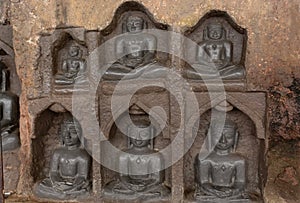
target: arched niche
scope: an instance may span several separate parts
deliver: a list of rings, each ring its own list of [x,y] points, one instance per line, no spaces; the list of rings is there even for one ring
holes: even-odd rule
[[[164,30],[170,30],[171,28],[170,26],[162,23],[157,22],[154,17],[148,10],[145,6],[137,2],[133,1],[127,1],[120,5],[115,12],[114,16],[110,24],[104,29],[101,32],[102,35],[108,37],[108,35],[113,35],[114,33],[121,34],[123,31],[123,21],[130,15],[135,14],[142,17],[147,23],[148,24],[147,28],[150,29],[155,29],[153,28]]]
[[[13,48],[13,41],[12,43],[13,36],[12,27],[7,25],[5,26],[1,26],[0,24],[0,61],[1,61],[6,65],[9,72],[9,91],[10,91],[19,96],[21,92],[21,86],[19,77],[18,77],[16,68],[15,63],[15,56]]]
[[[66,32],[61,32],[58,39],[54,42],[52,50],[53,62],[52,76],[53,80],[52,79],[53,86],[56,92],[62,92],[64,93],[70,91],[76,91],[83,88],[82,85],[86,87],[88,79],[87,78],[87,70],[86,59],[88,56],[88,50],[85,43],[73,37],[72,33]],[[70,69],[75,63],[80,66],[77,66],[78,70],[77,76],[74,77],[72,82],[72,77],[70,78],[65,77],[65,70],[62,68]],[[77,77],[81,77],[84,82],[80,87],[73,87]],[[69,53],[75,53],[74,49],[78,51],[76,56],[73,56]]]
[[[168,128],[162,124],[164,124],[164,118],[160,116],[160,113],[150,108],[149,106],[142,102],[137,100],[132,103],[130,108],[134,106],[141,109],[146,113],[149,114],[150,110],[152,110],[151,113],[154,121],[156,121],[157,128],[161,129],[164,137],[169,137],[168,132]],[[112,129],[114,124],[115,124],[115,118],[111,116],[105,123],[101,123],[103,132],[105,137],[108,138],[110,137],[111,129]],[[128,112],[126,108],[125,110],[123,106],[119,106],[121,107],[114,112],[115,117],[119,119],[122,115],[123,117],[125,113],[129,113]]]
[[[52,55],[54,60],[53,63],[53,75],[55,75],[60,67],[62,67],[62,64],[64,60],[68,58],[68,51],[71,46],[79,46],[79,47],[82,52],[82,57],[85,58],[87,57],[87,48],[84,42],[81,41],[74,37],[72,33],[66,31],[60,33],[56,41],[53,43],[52,48]]]
[[[239,139],[237,148],[236,152],[243,156],[246,160],[246,175],[247,179],[246,190],[252,197],[257,197],[253,200],[258,200],[262,198],[263,182],[265,178],[263,175],[263,170],[265,170],[265,140],[257,136],[257,129],[254,122],[247,114],[235,107],[230,111],[225,114],[228,118],[236,123],[239,133]],[[192,137],[187,136],[186,142],[192,142],[191,146],[188,150],[184,157],[184,184],[186,198],[192,200],[194,191],[196,186],[195,181],[195,159],[197,155],[201,149],[207,150],[206,146],[204,145],[204,141],[207,135],[210,123],[213,116],[216,117],[218,116],[218,112],[212,113],[212,109],[208,109],[198,117],[189,133],[193,133],[194,139],[193,141]]]
[[[190,130],[200,115],[212,108],[216,106],[225,100],[232,105],[248,116],[253,121],[256,131],[256,135],[258,139],[266,139],[266,116],[265,118],[266,112],[266,97],[264,93],[234,93],[220,94],[216,96],[211,95],[211,97],[206,93],[200,95],[197,97],[201,97],[201,103],[199,109],[191,112],[188,112],[189,116],[186,120],[186,126],[187,134],[189,134],[189,128]]]
[[[32,151],[32,157],[33,159],[31,167],[31,173],[33,177],[34,182],[41,180],[47,176],[49,171],[50,163],[52,156],[53,152],[56,148],[60,146],[61,140],[58,133],[60,125],[63,120],[65,115],[71,113],[62,105],[57,103],[53,103],[38,113],[33,121]]]
[[[77,45],[81,50],[82,54],[82,58],[86,58],[87,54],[88,54],[86,41],[85,37],[86,31],[84,28],[78,27],[58,27],[52,33],[46,32],[40,33],[39,46],[40,44],[40,56],[38,60],[38,70],[34,72],[34,87],[36,90],[36,94],[31,96],[35,98],[43,96],[48,96],[55,91],[56,87],[54,87],[54,77],[61,69],[63,61],[67,58],[68,52],[68,48],[73,45]],[[64,88],[64,86],[61,91],[62,93],[66,93],[70,92],[68,87]]]
[[[115,50],[115,39],[108,41],[113,38],[126,33],[126,21],[129,16],[136,16],[141,17],[144,21],[144,29],[155,29],[159,30],[168,31],[172,29],[169,25],[161,23],[155,20],[154,16],[150,13],[146,7],[140,3],[133,1],[127,1],[122,4],[117,8],[110,24],[99,33],[102,35],[101,44],[105,44],[105,53],[102,54],[106,57],[103,57],[106,63],[112,63],[111,58],[116,59],[115,57],[111,57],[116,55]],[[166,53],[162,52],[157,52],[156,56],[161,63],[165,64],[169,64],[168,62],[170,57],[167,53],[169,45],[170,44],[168,35],[162,35],[154,32],[150,32],[156,36],[157,44],[158,49],[162,50],[166,49]]]
[[[101,159],[109,158],[111,161],[115,162],[118,160],[118,154],[112,153],[104,148],[108,146],[108,142],[118,150],[125,151],[128,147],[128,136],[123,133],[118,127],[115,123],[118,123],[120,128],[124,129],[128,126],[130,122],[126,116],[128,112],[124,112],[119,115],[116,121],[112,123],[109,133],[108,141],[104,141],[104,144],[100,145],[103,147],[104,146],[101,150]],[[101,165],[101,176],[102,188],[108,183],[113,180],[116,180],[120,175],[116,172]],[[158,151],[163,149],[167,147],[170,143],[170,139],[163,138],[162,132],[156,136],[153,140],[153,148]],[[130,118],[133,123],[137,124],[141,122],[145,123],[150,124],[149,119],[149,115],[145,112],[147,114],[137,115],[131,115]],[[166,183],[171,189],[171,168],[167,168],[165,171]],[[159,123],[153,123],[153,125],[159,127]],[[118,163],[114,163],[112,165],[116,164]]]
[[[187,29],[184,33],[185,36],[193,41],[198,44],[204,40],[205,35],[205,31],[208,25],[213,23],[217,23],[222,24],[223,28],[225,32],[225,38],[232,42],[232,48],[233,52],[232,57],[232,62],[235,64],[239,64],[244,66],[246,54],[247,38],[247,30],[238,25],[234,20],[227,12],[219,10],[212,10],[205,14],[194,26]],[[188,61],[195,61],[196,46],[191,46],[187,43],[185,52],[187,57],[191,60]]]

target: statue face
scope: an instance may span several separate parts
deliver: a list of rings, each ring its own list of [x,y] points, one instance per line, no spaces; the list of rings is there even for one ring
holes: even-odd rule
[[[143,129],[143,130],[136,132],[138,133],[129,139],[131,139],[131,143],[136,147],[144,147],[149,145],[151,137],[149,129]]]
[[[220,27],[216,27],[214,28],[209,28],[208,31],[208,36],[210,39],[217,40],[222,38],[222,33],[223,35],[222,28]]]
[[[62,137],[64,145],[69,146],[77,145],[79,142],[78,133],[74,124],[73,123],[71,124],[67,124],[65,125],[62,133]]]
[[[79,47],[77,46],[71,46],[69,50],[69,55],[72,57],[78,56],[79,54]]]
[[[218,140],[217,136],[213,135],[213,144],[215,144],[216,142],[215,148],[221,150],[227,150],[231,148],[233,148],[235,142],[235,138],[236,130],[233,128],[225,128],[225,126],[222,132],[221,138]]]
[[[134,16],[129,16],[131,17],[128,17],[126,26],[128,31],[128,32],[132,32],[133,33],[142,31],[143,29],[144,20],[142,18]]]

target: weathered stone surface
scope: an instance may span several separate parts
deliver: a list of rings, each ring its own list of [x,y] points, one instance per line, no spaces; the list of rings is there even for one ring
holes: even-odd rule
[[[269,111],[271,120],[270,123],[270,128],[272,136],[272,140],[275,142],[281,139],[285,139],[290,140],[300,138],[300,113],[299,115],[300,109],[300,78],[293,80],[292,84],[288,86],[278,85],[274,86],[270,88],[270,98]]]
[[[204,14],[213,9],[217,9],[227,11],[239,25],[247,29],[249,35],[246,62],[248,85],[250,89],[265,89],[280,82],[288,87],[292,82],[292,76],[296,77],[300,77],[300,71],[297,67],[300,53],[297,43],[300,32],[300,28],[295,26],[300,19],[300,5],[298,1],[283,0],[275,4],[271,1],[255,0],[248,0],[232,2],[230,1],[209,1],[197,0],[176,1],[170,0],[154,1],[140,0],[149,10],[159,22],[167,23],[178,30],[183,30],[187,27],[193,26]],[[18,56],[22,53],[22,56],[17,58],[18,68],[27,67],[32,67],[27,69],[28,75],[36,66],[34,62],[37,57],[39,33],[48,29],[52,29],[59,25],[63,24],[73,26],[83,26],[87,29],[103,29],[109,24],[115,11],[122,1],[90,1],[88,2],[76,0],[72,1],[68,0],[50,1],[39,1],[30,0],[17,3],[12,3],[11,20],[14,26],[16,52]],[[99,17],[99,11],[101,11],[101,17]],[[25,57],[25,52],[28,57]]]
[[[299,202],[300,196],[300,183],[299,185],[300,177],[300,151],[299,142],[297,143],[283,143],[278,145],[270,150],[268,157],[269,162],[268,171],[268,177],[264,193],[265,195],[265,202],[270,203],[293,203]]]
[[[0,24],[7,24],[9,21],[9,15],[10,1],[8,0],[0,0]]]
[[[181,32],[194,25],[204,14],[213,9],[226,11],[239,25],[247,29],[248,35],[247,53],[245,66],[247,74],[247,90],[255,90],[270,91],[269,97],[270,141],[276,141],[283,139],[296,139],[300,137],[299,121],[299,93],[300,73],[299,64],[300,54],[299,43],[300,29],[298,25],[300,20],[300,2],[296,0],[284,0],[275,2],[271,0],[250,0],[234,1],[226,0],[222,1],[204,0],[137,0],[147,7],[157,21],[168,24],[176,31]],[[30,166],[32,161],[31,146],[31,137],[33,133],[32,125],[33,121],[32,115],[29,111],[29,105],[28,96],[36,94],[32,78],[38,66],[37,62],[40,55],[39,39],[41,32],[52,33],[55,27],[63,25],[83,27],[88,30],[103,29],[111,22],[114,12],[124,0],[93,0],[89,1],[75,0],[46,0],[42,1],[30,0],[23,1],[15,0],[0,0],[0,20],[1,24],[9,22],[13,25],[14,33],[14,44],[17,72],[22,82],[22,93],[20,99],[21,108],[20,131],[22,146],[20,150],[20,156],[22,160],[20,179],[18,190],[22,195],[31,194],[32,178],[30,174]],[[270,157],[269,179],[265,192],[267,202],[288,202],[285,195],[271,197],[273,193],[272,188],[276,187],[271,180],[285,170],[283,169],[274,175],[272,171],[276,167]],[[275,191],[285,191],[285,188],[278,187]],[[290,157],[292,154],[283,154],[282,157]],[[282,159],[283,163],[289,163],[288,159]],[[295,151],[291,153],[299,155],[299,151]],[[290,183],[282,181],[284,186]],[[293,166],[297,171],[298,164]]]

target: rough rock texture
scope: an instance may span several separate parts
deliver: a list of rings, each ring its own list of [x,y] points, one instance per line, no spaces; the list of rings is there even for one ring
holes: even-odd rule
[[[7,0],[0,0],[0,22],[1,24],[5,24],[9,23],[9,10],[10,2]]]
[[[280,141],[287,139],[295,140],[300,138],[299,119],[299,91],[300,69],[299,65],[300,55],[299,43],[300,37],[300,2],[296,0],[283,0],[274,2],[273,0],[243,0],[239,1],[225,0],[221,1],[207,0],[139,0],[139,2],[146,6],[153,15],[157,21],[168,24],[177,32],[181,32],[196,24],[203,15],[213,9],[227,11],[239,25],[247,29],[248,33],[247,55],[246,59],[247,83],[248,91],[269,91],[269,113],[270,139],[274,146]],[[52,32],[54,28],[60,25],[65,25],[83,27],[90,30],[105,28],[110,22],[117,7],[125,0],[92,0],[88,1],[76,0],[19,0],[0,0],[0,23],[10,22],[13,26],[14,32],[14,46],[16,57],[16,65],[18,74],[22,83],[22,93],[20,98],[21,108],[20,130],[22,145],[20,153],[22,158],[21,175],[19,186],[19,193],[23,195],[30,194],[30,188],[32,179],[28,165],[31,165],[31,138],[33,131],[31,124],[32,119],[28,111],[29,101],[27,95],[34,94],[32,76],[38,65],[39,51],[39,37],[41,32]],[[272,163],[275,159],[272,153],[269,157],[270,166],[269,171],[269,180],[265,192],[267,202],[292,202],[287,199],[292,196],[282,195],[278,201],[273,199],[271,189],[275,186],[271,180],[281,173],[283,178],[275,179],[284,183],[280,185],[294,184],[299,178],[299,172],[293,177],[293,181],[284,181],[287,176],[284,168],[276,174],[273,170],[278,170]],[[299,168],[299,162],[289,162],[284,158],[291,155],[280,152],[279,156],[283,163],[288,163],[285,167]],[[278,187],[278,191],[285,191],[284,187]],[[292,154],[299,154],[299,151],[293,151]],[[276,146],[275,151],[279,150]]]
[[[271,203],[294,203],[299,202],[300,198],[300,162],[300,154],[299,143],[283,143],[279,144],[271,149],[268,156],[269,161],[268,172],[269,174],[267,183],[265,189],[265,198],[266,202]]]
[[[298,138],[300,138],[300,113],[299,115],[300,109],[300,79],[298,78],[293,80],[292,84],[288,86],[278,85],[274,86],[269,89],[270,93],[270,101],[269,110],[271,119],[270,126],[270,130],[272,135],[271,140],[272,138],[273,143],[282,139],[291,140]]]

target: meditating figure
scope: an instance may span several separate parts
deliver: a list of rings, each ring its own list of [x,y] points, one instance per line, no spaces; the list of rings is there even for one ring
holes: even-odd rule
[[[245,70],[243,66],[239,64],[234,64],[232,60],[233,54],[233,46],[232,42],[226,39],[226,32],[222,25],[218,23],[213,23],[208,25],[204,32],[203,41],[197,46],[196,63],[192,65],[194,68],[188,68],[186,73],[186,77],[192,79],[211,79],[215,78],[230,79],[242,79],[245,75]]]
[[[64,119],[59,133],[62,139],[63,147],[56,149],[52,157],[49,174],[49,177],[45,179],[41,182],[36,185],[34,189],[35,194],[40,197],[44,198],[55,199],[73,199],[88,194],[90,189],[90,182],[89,178],[90,164],[91,162],[90,157],[86,151],[80,147],[80,142],[79,138],[81,135],[81,131],[80,124],[71,116],[69,116]]]
[[[1,62],[0,63],[0,79],[1,83],[0,102],[0,112],[1,124],[0,122],[1,128],[2,150],[4,151],[13,150],[19,147],[20,146],[19,131],[19,104],[18,97],[14,94],[10,92],[7,90],[9,85],[9,73],[5,64]]]
[[[213,120],[212,127],[208,135],[209,145],[212,151],[210,155],[203,158],[198,154],[196,158],[195,165],[196,183],[197,185],[195,195],[196,199],[211,202],[217,202],[221,200],[228,202],[231,200],[243,199],[247,199],[247,196],[244,191],[246,184],[246,166],[245,159],[240,155],[235,152],[238,141],[238,133],[236,124],[227,118],[225,122]]]
[[[152,149],[151,145],[153,133],[153,127],[142,125],[138,127],[134,126],[130,126],[128,130],[130,134],[129,144],[129,148],[123,152],[121,152],[117,160],[119,163],[120,176],[117,181],[113,181],[107,184],[104,189],[104,195],[122,199],[136,199],[159,198],[166,197],[171,191],[163,183],[165,178],[164,169],[164,158],[160,153]]]
[[[143,74],[143,77],[149,78],[153,78],[162,77],[166,75],[166,71],[160,67],[156,59],[157,40],[155,36],[149,33],[143,32],[144,27],[146,23],[142,17],[136,16],[129,16],[126,21],[125,28],[127,33],[117,38],[115,44],[115,52],[117,61],[110,66],[106,71],[103,78],[107,80],[119,80],[126,76],[124,79],[130,79],[138,77]]]
[[[72,45],[69,49],[68,54],[68,58],[64,60],[61,68],[57,73],[55,76],[55,84],[62,85],[66,85],[81,84],[87,82],[86,69],[86,65],[85,61],[82,57],[82,55],[80,47],[76,45]]]

